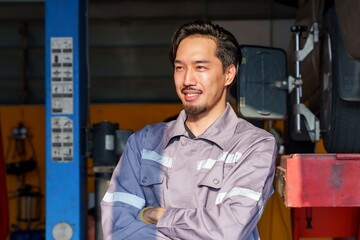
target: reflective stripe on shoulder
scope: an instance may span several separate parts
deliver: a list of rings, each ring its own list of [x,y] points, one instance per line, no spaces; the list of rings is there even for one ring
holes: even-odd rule
[[[243,196],[249,198],[253,200],[258,201],[260,200],[261,194],[260,192],[257,192],[247,188],[239,188],[237,187],[232,189],[228,192],[222,192],[218,193],[215,204],[219,204],[223,202],[224,200],[224,199],[235,196]]]
[[[232,153],[231,154],[228,152],[224,152],[220,155],[219,159],[220,161],[224,161],[226,165],[227,164],[237,163],[240,158],[242,157],[242,153],[238,152]]]
[[[106,192],[102,200],[106,202],[121,202],[127,204],[128,204],[139,209],[140,209],[144,208],[145,204],[145,200],[135,195],[123,192],[116,192],[112,193]]]
[[[200,170],[204,168],[205,169],[211,169],[214,165],[216,162],[216,160],[212,159],[206,159],[208,160],[204,160],[198,161],[197,166],[197,170]]]
[[[163,156],[158,154],[157,152],[145,149],[142,149],[141,154],[141,158],[149,160],[154,161],[168,168],[171,168],[173,164],[173,159],[169,157]]]
[[[209,158],[205,160],[198,161],[197,166],[197,170],[206,169],[210,169],[214,166],[216,162],[223,162],[226,164],[233,164],[238,162],[242,155],[242,153],[236,152],[232,154],[229,154],[229,152],[224,152],[223,151],[217,160]]]

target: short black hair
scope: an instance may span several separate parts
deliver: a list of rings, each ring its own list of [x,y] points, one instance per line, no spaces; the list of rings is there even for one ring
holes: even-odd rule
[[[241,63],[242,57],[240,46],[238,42],[232,33],[220,26],[207,21],[198,20],[184,24],[177,29],[174,34],[172,38],[169,55],[170,62],[174,67],[174,63],[176,56],[177,50],[179,45],[182,40],[190,36],[203,36],[208,37],[212,39],[216,42],[217,49],[215,54],[220,60],[224,71],[233,63],[237,70]]]

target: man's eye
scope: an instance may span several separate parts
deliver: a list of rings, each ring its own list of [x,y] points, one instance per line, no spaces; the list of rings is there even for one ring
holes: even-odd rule
[[[180,71],[184,68],[181,66],[175,66],[175,70],[178,71]]]
[[[197,69],[200,70],[205,70],[207,68],[204,66],[197,66]]]

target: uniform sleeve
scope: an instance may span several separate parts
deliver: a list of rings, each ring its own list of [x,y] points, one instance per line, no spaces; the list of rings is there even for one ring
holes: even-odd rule
[[[139,176],[140,163],[139,162],[141,158],[137,146],[135,133],[129,139],[124,152],[122,155],[120,160],[113,173],[109,187],[101,202],[101,213],[103,237],[104,240],[124,239],[169,239],[156,229],[155,225],[151,224],[146,224],[139,220],[137,216],[141,209],[147,205],[141,186],[138,182]]]
[[[160,232],[172,239],[227,239],[231,240],[240,239],[257,239],[257,225],[266,202],[273,192],[273,181],[275,165],[276,151],[276,142],[271,136],[257,141],[244,152],[242,160],[236,163],[229,173],[224,176],[223,182],[221,188],[217,191],[216,204],[211,207],[189,209],[169,208],[167,210],[156,225]]]

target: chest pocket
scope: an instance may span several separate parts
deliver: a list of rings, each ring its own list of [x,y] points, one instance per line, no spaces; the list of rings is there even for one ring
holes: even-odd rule
[[[223,162],[218,162],[214,164],[214,165],[210,170],[209,172],[205,173],[205,175],[202,179],[199,184],[199,186],[206,186],[213,189],[219,189],[222,187],[223,183],[223,177],[224,179],[223,170]]]
[[[155,207],[164,205],[163,184],[162,184],[164,180],[165,176],[165,172],[163,168],[157,163],[144,160],[140,168],[140,177],[139,182],[143,189],[146,203],[146,205],[154,206]]]
[[[153,185],[160,184],[163,182],[165,173],[164,174],[164,170],[159,164],[148,161],[145,160],[141,165],[140,172],[140,180],[139,178],[140,185],[145,186],[149,186]]]

